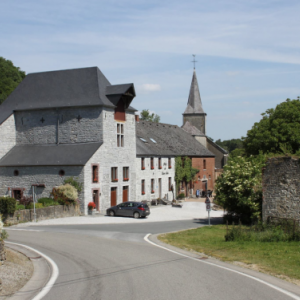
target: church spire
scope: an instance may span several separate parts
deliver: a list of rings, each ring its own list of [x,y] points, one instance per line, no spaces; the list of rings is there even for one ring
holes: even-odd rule
[[[203,114],[205,113],[202,107],[202,102],[201,100],[199,88],[196,74],[196,70],[194,68],[193,75],[190,89],[189,96],[187,106],[185,110],[184,114]]]

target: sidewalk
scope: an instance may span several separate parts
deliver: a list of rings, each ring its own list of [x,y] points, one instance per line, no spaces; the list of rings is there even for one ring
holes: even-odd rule
[[[200,201],[191,201],[196,199],[190,199],[184,203],[182,208],[177,207],[173,207],[169,205],[150,206],[150,215],[146,218],[136,219],[128,217],[110,217],[103,214],[98,214],[91,216],[85,216],[73,217],[54,219],[39,221],[36,223],[32,222],[19,224],[13,227],[41,226],[44,225],[62,225],[85,224],[108,224],[131,223],[141,223],[169,221],[182,220],[188,220],[206,218],[208,214],[206,210],[205,202],[205,198],[200,198]],[[211,218],[223,216],[223,211],[214,211],[212,210],[210,214]]]

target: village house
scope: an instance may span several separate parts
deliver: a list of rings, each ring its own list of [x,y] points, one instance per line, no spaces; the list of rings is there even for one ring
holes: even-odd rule
[[[91,201],[95,201],[97,211],[104,212],[109,207],[121,202],[148,200],[155,198],[173,199],[172,186],[176,189],[175,178],[175,156],[187,156],[193,158],[193,166],[199,167],[201,179],[206,178],[206,188],[213,186],[215,155],[200,143],[190,134],[177,126],[139,121],[136,111],[130,104],[136,95],[133,83],[112,85],[97,67],[46,72],[28,74],[16,89],[0,107],[0,195],[8,195],[18,198],[32,195],[33,187],[36,187],[37,198],[48,197],[53,188],[62,184],[67,177],[73,177],[84,185],[79,197],[82,214],[87,214],[87,204]],[[189,189],[193,189],[192,182]]]

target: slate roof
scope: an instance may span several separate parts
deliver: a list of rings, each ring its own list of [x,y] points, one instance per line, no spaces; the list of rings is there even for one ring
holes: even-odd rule
[[[94,153],[98,150],[102,143],[86,143],[82,144],[63,144],[55,145],[57,144],[39,145],[21,145],[13,147],[0,161],[0,167],[15,166],[84,166]]]
[[[203,114],[205,113],[202,107],[202,103],[201,99],[200,94],[198,83],[196,75],[196,71],[194,70],[191,84],[189,96],[187,106],[185,110],[184,114],[190,114],[199,113]]]
[[[224,154],[228,154],[228,151],[223,148],[208,138],[207,137],[207,141],[213,146],[218,149]]]
[[[181,128],[175,125],[171,125],[167,124],[150,122],[145,121],[141,121],[136,124],[136,142],[137,156],[176,156],[209,157],[214,157],[215,155],[207,149],[188,133]],[[143,138],[146,142],[144,142],[139,138]],[[155,142],[151,141],[152,138]]]
[[[28,74],[9,97],[0,105],[0,124],[4,122],[15,110],[23,110],[65,107],[102,105],[114,108],[116,106],[109,99],[106,94],[108,89],[111,93],[126,91],[134,84],[117,85],[113,86],[111,84],[99,69],[98,67],[91,67],[89,68],[62,70]],[[128,106],[128,110],[136,110]]]
[[[205,137],[205,134],[197,128],[190,123],[191,122],[187,121],[186,122],[181,128],[190,134],[194,136],[201,136]]]

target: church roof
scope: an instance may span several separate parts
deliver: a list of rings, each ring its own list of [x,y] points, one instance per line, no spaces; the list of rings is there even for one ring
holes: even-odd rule
[[[28,74],[13,92],[0,106],[0,124],[4,122],[15,110],[26,110],[51,108],[85,106],[105,106],[115,108],[115,104],[108,97],[120,98],[118,94],[126,94],[130,88],[132,99],[135,95],[133,84],[112,85],[103,74],[98,67],[91,67],[89,68],[74,69],[34,73]],[[130,105],[127,109],[136,111]],[[129,105],[131,101],[128,102]]]
[[[196,73],[196,72],[194,69],[191,85],[190,90],[187,107],[186,108],[184,114],[195,114],[199,113],[203,114],[205,113],[202,107],[202,105],[199,88]]]
[[[55,145],[57,144],[37,145],[18,145],[13,147],[0,161],[0,167],[11,166],[80,166],[84,166],[94,153],[98,150],[102,143],[85,143],[83,144],[63,144]]]
[[[141,122],[136,123],[136,138],[137,156],[148,156],[152,155],[157,156],[181,156],[204,157],[214,157],[215,155],[207,149],[188,133],[181,128],[175,125],[143,121],[139,121]]]
[[[197,128],[190,123],[189,121],[186,121],[184,125],[181,128],[187,132],[194,136],[201,136],[205,137],[205,134]]]

